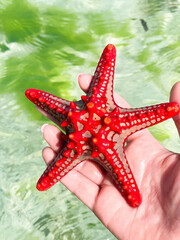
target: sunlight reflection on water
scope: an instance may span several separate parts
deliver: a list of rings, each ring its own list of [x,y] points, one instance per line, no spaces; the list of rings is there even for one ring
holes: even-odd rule
[[[60,184],[45,193],[39,193],[35,188],[36,181],[45,168],[41,155],[41,150],[45,145],[40,129],[41,125],[47,122],[24,97],[25,88],[37,88],[51,92],[61,97],[71,99],[77,99],[82,92],[78,89],[76,77],[80,72],[93,73],[100,54],[105,45],[110,42],[114,43],[117,48],[117,62],[115,80],[115,90],[119,93],[134,107],[168,101],[169,92],[173,84],[180,79],[179,58],[180,38],[179,28],[180,24],[180,1],[136,1],[132,0],[114,1],[100,1],[96,2],[88,1],[63,1],[55,0],[51,1],[39,0],[23,1],[18,0],[10,1],[0,2],[0,122],[0,154],[1,158],[0,173],[1,178],[0,199],[0,217],[1,221],[0,230],[0,239],[10,240],[67,239],[89,240],[116,239],[102,225],[85,206]],[[152,128],[151,132],[168,148],[175,151],[179,151],[179,138],[172,121],[170,120]],[[145,21],[147,29],[142,24],[141,18]]]

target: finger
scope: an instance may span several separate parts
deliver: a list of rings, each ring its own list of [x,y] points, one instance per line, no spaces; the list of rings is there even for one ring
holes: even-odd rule
[[[79,198],[86,206],[92,210],[93,210],[99,191],[99,186],[83,175],[79,172],[74,169],[68,173],[68,174],[63,177],[61,181],[65,186],[67,188]]]
[[[47,165],[49,165],[54,158],[56,157],[57,153],[54,151],[49,147],[45,147],[42,151],[42,155],[44,160]]]
[[[97,163],[91,160],[86,160],[84,161],[75,167],[76,171],[78,171],[79,172],[90,180],[94,182],[95,184],[100,185],[102,184],[106,175],[106,171]]]
[[[43,129],[43,133],[44,139],[45,139],[52,149],[54,151],[57,153],[62,147],[64,143],[64,140],[62,138],[63,133],[56,127],[53,125],[45,125],[45,127]]]
[[[178,82],[172,87],[170,95],[170,102],[177,102],[179,105],[180,107],[180,81]],[[180,112],[173,118],[179,133],[180,136]]]
[[[91,75],[85,74],[81,73],[83,74],[79,74],[78,78],[78,82],[82,90],[83,90],[86,94],[90,86],[90,84],[92,80],[93,76]]]

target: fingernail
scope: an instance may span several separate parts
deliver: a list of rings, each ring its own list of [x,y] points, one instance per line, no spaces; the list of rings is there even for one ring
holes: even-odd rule
[[[48,124],[44,124],[43,126],[42,124],[41,131],[43,133],[45,126],[49,125]]]

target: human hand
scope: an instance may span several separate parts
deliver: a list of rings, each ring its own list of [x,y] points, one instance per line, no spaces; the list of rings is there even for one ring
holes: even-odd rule
[[[180,190],[179,186],[180,176],[180,155],[171,152],[164,148],[150,133],[147,129],[138,132],[129,137],[127,142],[126,153],[127,158],[135,177],[142,196],[142,204],[137,208],[133,208],[128,205],[114,184],[109,175],[101,166],[94,162],[90,161],[85,161],[81,163],[72,170],[67,175],[62,178],[61,182],[72,192],[86,205],[91,209],[102,222],[118,239],[127,240],[149,240],[164,240],[169,239],[174,240],[180,238]],[[43,130],[44,138],[50,146],[43,149],[43,158],[48,165],[56,156],[59,151],[63,146],[62,134],[58,128],[52,125],[46,125]],[[78,78],[81,89],[86,92],[91,82],[91,76],[82,74]],[[171,92],[170,101],[180,103],[180,82],[176,83]],[[114,92],[114,97],[117,104],[123,107],[129,107],[126,101]],[[177,128],[180,134],[180,112],[174,119]],[[48,114],[39,110],[43,114],[53,120]]]

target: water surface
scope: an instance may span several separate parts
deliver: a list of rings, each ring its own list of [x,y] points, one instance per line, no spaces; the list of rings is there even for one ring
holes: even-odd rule
[[[0,240],[38,240],[42,239],[55,240],[76,239],[81,240],[111,240],[116,239],[84,205],[61,184],[57,184],[47,192],[38,192],[35,188],[36,182],[45,167],[41,155],[41,149],[46,145],[40,130],[41,125],[49,121],[39,114],[34,107],[24,96],[24,91],[28,88],[37,88],[71,100],[79,99],[81,92],[77,83],[77,75],[82,72],[93,74],[102,49],[109,43],[115,44],[117,48],[117,62],[115,80],[115,90],[122,96],[134,107],[149,105],[168,101],[170,89],[180,78],[180,1],[151,0],[151,1],[118,0],[108,1],[57,0],[50,1],[40,0],[3,0],[0,4],[0,157],[1,161],[0,168],[1,181],[0,186]],[[169,120],[161,124],[153,127],[149,130],[163,145],[174,151],[179,151],[179,138],[172,120]]]

